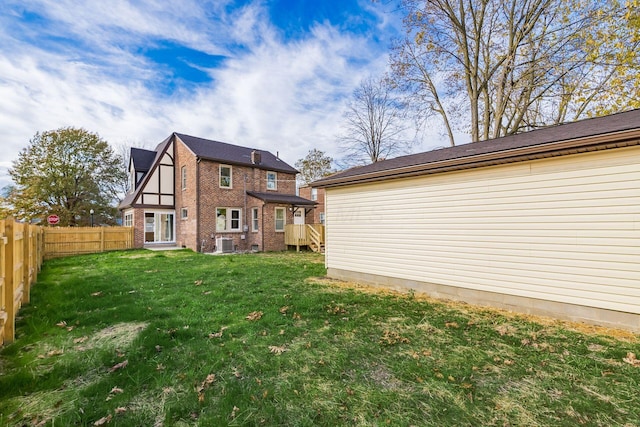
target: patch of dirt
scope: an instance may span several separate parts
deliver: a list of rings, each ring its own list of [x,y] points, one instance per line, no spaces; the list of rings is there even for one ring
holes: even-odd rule
[[[545,326],[558,327],[588,335],[599,335],[627,342],[640,342],[640,335],[627,330],[587,324],[583,323],[557,319],[545,316],[520,313],[502,309],[483,306],[477,306],[467,303],[430,297],[426,294],[414,291],[393,289],[350,281],[345,281],[322,277],[312,277],[305,280],[309,283],[322,285],[334,288],[338,290],[357,290],[365,293],[409,298],[436,304],[440,304],[467,313],[478,315],[493,313],[509,318],[524,320]]]

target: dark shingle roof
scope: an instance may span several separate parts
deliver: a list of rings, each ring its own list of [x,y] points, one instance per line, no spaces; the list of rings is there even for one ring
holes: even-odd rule
[[[260,154],[261,160],[259,164],[253,164],[251,161],[251,154],[254,149],[206,139],[175,133],[194,154],[199,157],[205,159],[241,165],[248,165],[262,169],[292,173],[297,173],[297,170],[279,158],[267,151],[261,150],[257,150]]]
[[[256,192],[248,191],[247,194],[258,199],[262,200],[267,203],[279,203],[300,206],[314,206],[318,203],[295,195],[278,193],[274,193]]]
[[[156,155],[156,151],[149,150],[137,148],[131,148],[131,159],[133,163],[135,171],[145,172],[149,170],[152,165]]]
[[[393,175],[400,176],[402,170],[411,170],[414,174],[422,166],[435,170],[434,164],[457,164],[459,169],[473,167],[474,162],[480,165],[477,159],[493,157],[505,159],[512,156],[526,148],[538,147],[538,152],[542,152],[547,148],[559,142],[576,140],[640,129],[640,108],[626,112],[559,125],[510,136],[415,154],[386,160],[360,167],[349,169],[314,182],[311,186],[320,187],[362,181],[365,176],[380,178]],[[584,147],[594,143],[585,140]],[[581,145],[577,141],[576,148]]]

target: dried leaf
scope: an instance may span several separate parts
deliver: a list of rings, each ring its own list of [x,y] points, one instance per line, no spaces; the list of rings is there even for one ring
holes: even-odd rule
[[[301,319],[301,315],[299,313],[295,312],[294,312],[293,316],[292,316],[294,320],[299,320]]]
[[[236,418],[237,415],[240,409],[234,405],[231,415],[232,420],[233,419]]]
[[[61,327],[66,327],[67,325],[66,321],[60,321],[62,322],[58,322],[56,325],[56,326]]]
[[[66,327],[66,329],[69,333],[71,331],[76,327],[74,326],[68,326],[70,327]]]
[[[280,355],[284,352],[288,351],[288,349],[284,346],[270,346],[268,347],[270,351],[270,352],[276,354],[276,355]]]
[[[110,392],[112,394],[117,394],[125,392],[120,388],[116,386],[114,386]]]
[[[640,360],[636,359],[636,354],[632,352],[628,352],[625,358],[623,358],[623,361],[631,365],[636,367],[640,367]]]
[[[115,409],[115,413],[118,414],[122,414],[126,412],[127,410],[127,408],[123,407],[118,407]]]
[[[203,281],[201,280],[197,280],[194,282],[195,286],[199,286],[202,285]]]
[[[250,321],[255,321],[260,320],[264,313],[261,311],[254,311],[250,313],[244,318]]]
[[[91,296],[95,297],[100,296],[102,295],[102,291],[98,291],[98,292],[91,293]]]
[[[88,339],[88,337],[86,336],[82,336],[84,337],[77,338],[73,340],[73,343],[77,344],[86,342]]]
[[[220,328],[219,332],[209,334],[209,338],[221,338],[224,330],[228,329],[229,328],[225,326]]]
[[[107,424],[111,421],[112,417],[110,414],[100,419],[95,422],[94,421],[94,426],[102,426]]]
[[[447,322],[445,323],[445,327],[449,328],[453,328],[455,329],[459,328],[459,324],[457,322],[453,321],[451,322]]]
[[[124,360],[124,361],[117,364],[110,368],[108,372],[114,372],[120,369],[121,369],[125,368],[128,364],[128,360]]]
[[[284,306],[280,308],[279,311],[281,314],[286,315],[289,308],[289,306]]]
[[[52,350],[43,355],[39,355],[38,358],[42,359],[47,357],[51,357],[61,355],[65,352],[64,351],[60,349],[54,349],[56,350]]]

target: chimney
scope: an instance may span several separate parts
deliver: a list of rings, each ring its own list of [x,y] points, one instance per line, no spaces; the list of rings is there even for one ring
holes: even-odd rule
[[[260,164],[261,162],[261,154],[259,151],[255,150],[254,149],[251,153],[251,160],[252,164]]]

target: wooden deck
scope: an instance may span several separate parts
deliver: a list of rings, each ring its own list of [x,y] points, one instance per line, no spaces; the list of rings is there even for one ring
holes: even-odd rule
[[[324,252],[325,238],[325,234],[324,225],[320,224],[287,224],[285,227],[285,244],[289,246],[296,246],[296,250],[299,251],[301,247],[307,246],[312,250],[316,252]]]

